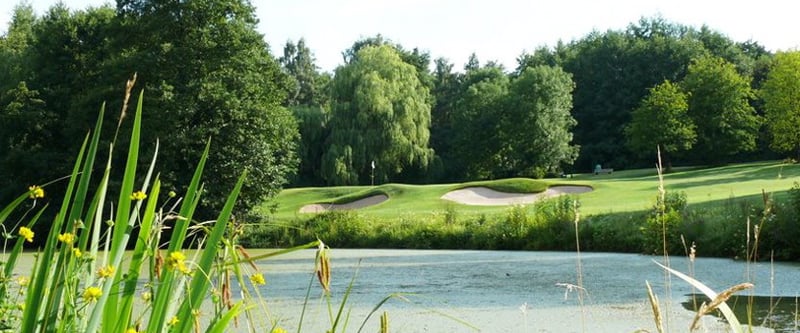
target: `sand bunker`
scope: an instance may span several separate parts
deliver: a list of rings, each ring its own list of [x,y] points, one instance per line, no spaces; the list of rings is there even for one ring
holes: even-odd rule
[[[387,195],[379,194],[381,195],[376,195],[357,200],[346,204],[312,204],[303,206],[299,211],[301,213],[318,213],[333,210],[343,210],[363,208],[381,203],[389,199]]]
[[[571,185],[569,186],[552,186],[543,192],[532,194],[512,193],[500,192],[484,187],[471,187],[449,192],[440,198],[467,205],[493,206],[523,204],[529,204],[545,198],[550,198],[566,194],[576,194],[589,192],[593,190],[590,186],[575,186]]]

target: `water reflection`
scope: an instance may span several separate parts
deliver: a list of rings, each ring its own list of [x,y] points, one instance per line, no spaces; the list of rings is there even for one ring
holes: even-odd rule
[[[777,332],[787,333],[792,332],[800,332],[797,314],[800,306],[800,298],[796,297],[778,297],[762,296],[740,295],[734,295],[726,302],[741,323],[748,323],[750,320],[756,326],[760,326],[774,329]],[[681,303],[684,308],[695,313],[703,302],[711,302],[704,294],[688,294],[686,300]],[[724,318],[718,310],[711,313],[711,314],[720,318]]]

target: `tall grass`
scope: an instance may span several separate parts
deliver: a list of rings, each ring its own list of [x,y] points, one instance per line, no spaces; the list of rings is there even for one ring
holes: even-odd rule
[[[265,281],[255,262],[267,256],[250,257],[238,241],[242,233],[241,226],[232,216],[233,207],[247,174],[242,173],[217,218],[211,222],[197,223],[192,218],[202,194],[202,178],[211,142],[207,144],[187,191],[180,197],[173,192],[165,193],[155,169],[158,152],[158,143],[149,167],[140,176],[139,161],[143,96],[141,91],[136,107],[122,177],[119,181],[112,182],[111,163],[116,137],[108,147],[108,162],[96,162],[105,110],[101,108],[94,131],[87,135],[78,153],[60,205],[45,235],[36,235],[32,230],[49,206],[40,204],[45,198],[48,185],[32,186],[0,211],[0,223],[3,227],[3,248],[0,275],[0,329],[24,332],[111,332],[120,333],[145,332],[225,332],[244,317],[249,331],[283,331],[272,318],[258,289]],[[182,249],[189,234],[194,234],[198,240],[194,252]],[[31,271],[19,271],[19,260],[34,260]],[[315,240],[279,253],[317,246],[321,243]],[[129,83],[122,112],[124,116],[135,77]],[[235,283],[243,295],[235,300],[231,293]],[[43,248],[32,249],[29,244],[42,238]],[[99,163],[102,171],[97,181],[93,172]],[[119,188],[112,188],[111,183],[119,183]],[[266,318],[266,323],[258,323],[259,318]],[[168,229],[171,237],[163,240]],[[35,251],[31,257],[24,251]]]

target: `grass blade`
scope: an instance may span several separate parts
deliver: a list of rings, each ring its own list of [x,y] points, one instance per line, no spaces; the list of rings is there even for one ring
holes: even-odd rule
[[[709,287],[699,281],[680,272],[665,266],[655,261],[653,262],[670,273],[682,279],[705,294],[710,300],[716,300],[719,295]],[[717,308],[720,310],[728,322],[734,332],[739,333],[744,333],[740,323],[735,315],[728,305],[724,302],[721,302]]]
[[[230,220],[234,206],[240,192],[247,173],[245,171],[240,177],[231,193],[230,194],[207,239],[207,244],[197,264],[197,269],[206,273],[210,272],[213,263],[218,251],[218,244],[221,242],[229,220]],[[204,274],[195,273],[189,288],[189,297],[185,298],[178,312],[178,318],[192,318],[194,311],[198,309],[202,302],[208,289],[210,282]],[[189,320],[183,320],[178,323],[177,332],[189,332],[191,325]]]

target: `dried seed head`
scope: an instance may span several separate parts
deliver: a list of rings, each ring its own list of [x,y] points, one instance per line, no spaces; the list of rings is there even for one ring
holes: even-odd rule
[[[329,250],[321,240],[317,252],[316,269],[316,273],[321,286],[326,293],[330,293],[330,282],[331,278],[330,263],[330,259],[328,253]]]
[[[251,266],[254,270],[258,271],[258,267],[257,267],[249,254],[244,248],[243,246],[239,245],[236,248],[242,256]]]

